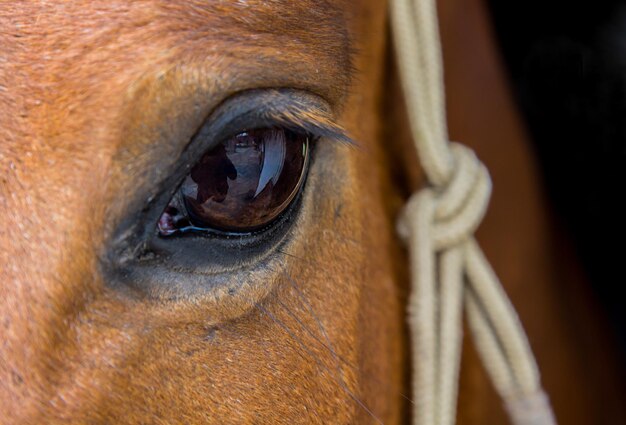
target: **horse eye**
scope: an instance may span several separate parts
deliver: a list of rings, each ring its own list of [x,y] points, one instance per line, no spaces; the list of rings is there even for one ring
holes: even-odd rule
[[[204,154],[185,179],[158,221],[159,234],[165,236],[189,231],[215,230],[233,233],[247,233],[268,225],[285,211],[297,194],[306,174],[309,154],[309,139],[307,135],[280,128],[267,128],[246,131],[228,139]]]

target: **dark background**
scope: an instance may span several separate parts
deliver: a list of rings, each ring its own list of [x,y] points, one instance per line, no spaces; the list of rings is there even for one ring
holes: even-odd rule
[[[570,233],[587,274],[606,311],[620,345],[622,356],[626,359],[626,206],[625,198],[626,192],[626,1],[591,2],[555,0],[489,0],[490,8],[502,54],[508,69],[518,105],[524,116],[538,155],[549,195],[557,214]]]

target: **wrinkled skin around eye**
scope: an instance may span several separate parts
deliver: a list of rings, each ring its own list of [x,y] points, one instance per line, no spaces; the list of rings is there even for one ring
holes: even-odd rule
[[[204,154],[185,179],[179,190],[162,215],[158,225],[161,235],[169,235],[189,228],[198,229],[206,228],[236,232],[245,232],[261,228],[276,219],[289,205],[296,195],[305,176],[308,157],[308,136],[284,129],[277,128],[249,130],[230,138]]]

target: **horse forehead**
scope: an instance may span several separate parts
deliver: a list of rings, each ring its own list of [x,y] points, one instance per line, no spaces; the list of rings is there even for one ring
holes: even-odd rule
[[[23,26],[30,27],[30,36],[40,31],[50,35],[52,30],[66,31],[97,27],[102,28],[113,28],[125,25],[144,27],[159,17],[174,21],[180,20],[188,24],[201,22],[207,24],[215,24],[216,20],[227,22],[239,22],[246,21],[266,31],[279,33],[286,28],[277,26],[281,21],[292,25],[298,21],[317,26],[327,21],[336,21],[345,10],[349,2],[342,0],[337,1],[317,0],[192,0],[181,2],[162,0],[140,0],[132,2],[99,0],[91,1],[84,0],[73,2],[6,2],[0,16],[14,23],[18,28],[5,28],[5,33],[11,33]],[[198,28],[177,28],[182,30]]]
[[[269,73],[278,68],[276,58],[283,60],[283,72],[293,64],[317,69],[317,75],[300,76],[302,80],[326,79],[336,94],[349,85],[350,45],[346,22],[350,2],[339,1],[287,0],[220,0],[177,2],[162,0],[144,0],[135,2],[105,1],[53,2],[12,2],[0,12],[0,97],[7,113],[1,121],[3,141],[32,138],[34,145],[54,143],[49,133],[71,132],[73,127],[85,127],[85,119],[98,109],[98,120],[114,122],[116,117],[103,115],[120,109],[119,102],[125,89],[148,73],[157,73],[177,65],[212,57],[213,63],[222,62],[223,68],[219,70],[220,78],[234,80],[240,78],[239,70],[228,63],[259,69],[258,74]]]
[[[163,46],[185,48],[181,41],[193,47],[196,40],[211,44],[204,46],[205,50],[213,48],[227,57],[230,53],[224,46],[244,42],[249,45],[282,47],[288,54],[288,47],[278,42],[299,43],[309,48],[342,46],[347,49],[348,40],[344,30],[347,5],[342,1],[336,2],[305,0],[232,0],[228,1],[218,0],[178,2],[163,0],[142,0],[135,2],[98,1],[60,2],[13,2],[0,13],[0,45],[5,56],[3,63],[47,62],[34,67],[51,74],[53,70],[48,65],[71,58],[79,59],[96,50],[100,58],[106,58],[111,61],[127,61],[126,53],[131,50],[135,60],[142,54],[141,50],[145,45],[158,44]]]

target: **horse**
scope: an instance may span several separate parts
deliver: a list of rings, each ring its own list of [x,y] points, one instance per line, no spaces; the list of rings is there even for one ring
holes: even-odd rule
[[[405,423],[410,416],[408,331],[405,322],[408,285],[407,253],[395,232],[395,220],[406,198],[424,182],[412,145],[389,37],[387,3],[379,0],[137,1],[3,2],[0,14],[0,161],[2,165],[0,253],[2,344],[0,351],[0,418],[4,424],[163,423]],[[566,239],[550,214],[520,117],[516,114],[482,1],[443,0],[439,3],[451,136],[470,145],[489,167],[496,183],[491,207],[477,235],[525,324],[558,420],[564,424],[617,423],[624,418],[613,348]],[[226,205],[228,187],[246,183],[246,172],[264,165],[269,152],[285,152],[285,139],[302,146],[300,162],[282,162],[264,182],[269,194],[238,221],[224,221],[224,214],[206,215],[205,201]],[[469,341],[463,346],[458,423],[506,423],[505,416]],[[219,155],[229,155],[231,163],[214,192],[199,190],[217,179],[195,165],[214,161],[205,155],[222,142]],[[296,169],[290,188],[279,190],[283,170]],[[259,194],[243,189],[232,205],[240,206]],[[247,153],[245,169],[234,166],[238,148]],[[197,217],[177,219],[182,207]],[[223,230],[198,229],[203,220]]]

